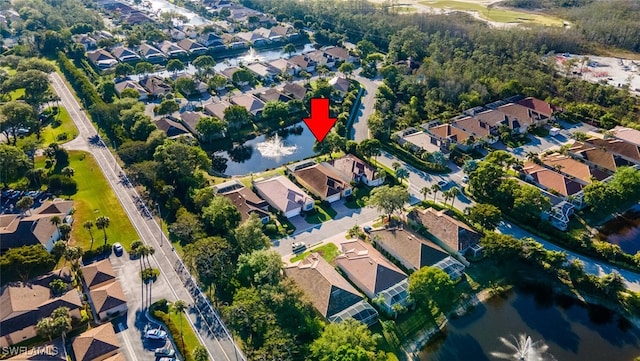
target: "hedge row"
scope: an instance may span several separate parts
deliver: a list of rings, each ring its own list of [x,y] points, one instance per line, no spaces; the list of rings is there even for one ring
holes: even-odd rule
[[[451,171],[448,167],[438,165],[438,164],[427,162],[418,158],[403,148],[399,146],[394,142],[382,142],[382,148],[391,153],[401,160],[415,167],[416,168],[426,172],[437,173],[447,173]]]
[[[103,103],[103,101],[89,78],[82,70],[75,66],[73,62],[69,60],[67,56],[63,53],[59,51],[58,56],[58,63],[62,71],[82,101],[85,108],[91,107],[91,105]]]
[[[175,325],[175,324],[169,316],[167,312],[169,312],[168,308],[168,303],[166,299],[162,299],[152,304],[150,308],[150,312],[153,316],[153,317],[162,322],[166,325],[170,332],[179,353],[183,356],[183,360],[188,361],[194,361],[193,356],[190,351],[184,347],[183,343],[179,341],[183,336],[181,331],[179,327]]]

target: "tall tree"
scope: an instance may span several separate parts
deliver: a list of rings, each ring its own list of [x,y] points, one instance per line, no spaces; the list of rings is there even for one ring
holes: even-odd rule
[[[33,198],[30,196],[25,196],[16,202],[16,206],[21,213],[22,214],[24,214],[33,206],[34,202]]]
[[[104,246],[108,245],[107,244],[107,237],[106,230],[110,225],[110,218],[106,216],[101,216],[96,219],[95,223],[96,227],[97,228],[103,231],[104,237]]]
[[[263,233],[263,226],[262,221],[258,215],[254,213],[252,213],[249,218],[242,223],[234,230],[233,235],[238,247],[239,247],[240,253],[250,253],[257,250],[261,250],[267,248],[271,245],[269,238]]]
[[[474,222],[480,224],[484,228],[491,231],[495,229],[498,225],[502,218],[502,214],[499,208],[490,204],[478,203],[474,205],[465,209],[465,213],[468,219]]]
[[[256,287],[269,284],[274,285],[280,280],[280,272],[282,268],[282,258],[278,253],[272,250],[257,250],[250,253],[241,254],[238,259],[238,268],[237,272],[239,280],[248,286],[252,286]]]
[[[331,360],[352,360],[381,361],[386,359],[386,355],[380,355],[376,353],[378,342],[381,336],[373,333],[362,323],[350,318],[338,323],[331,323],[326,326],[320,337],[315,340],[310,346],[311,358],[318,361]],[[354,357],[354,354],[360,356]]]
[[[178,300],[173,303],[173,308],[175,312],[179,317],[180,321],[180,331],[182,347],[183,351],[185,349],[184,340],[183,320],[184,316],[183,315],[186,309],[186,303],[182,300]]]
[[[185,70],[185,66],[183,62],[177,59],[172,59],[170,60],[169,60],[166,66],[167,71],[172,72],[175,74],[179,71]]]
[[[432,306],[437,306],[441,311],[446,312],[448,307],[452,304],[455,297],[455,293],[454,284],[450,277],[440,268],[427,266],[420,269],[409,276],[409,293],[417,306],[429,313]]]
[[[386,185],[374,189],[371,193],[367,203],[388,215],[389,222],[393,213],[403,208],[405,203],[409,201],[409,196],[408,192],[404,187],[398,186],[390,187]]]
[[[0,110],[2,115],[0,118],[0,131],[2,131],[8,139],[13,139],[11,144],[16,145],[18,136],[22,130],[27,129],[27,130],[37,126],[33,108],[25,103],[17,101],[11,101],[3,105]]]
[[[202,77],[204,73],[208,73],[216,64],[215,60],[211,56],[207,55],[202,55],[200,56],[199,56],[193,60],[192,65],[197,69],[199,78],[200,77]]]
[[[430,188],[426,186],[420,189],[420,192],[423,197],[423,201],[426,201],[427,196],[431,194],[432,192],[431,188]]]
[[[0,180],[3,184],[5,188],[8,188],[10,182],[17,181],[26,175],[27,171],[32,168],[32,163],[24,152],[17,147],[4,144],[0,144]]]
[[[208,285],[214,284],[215,286],[220,288],[227,287],[229,281],[234,273],[235,269],[233,262],[234,260],[234,251],[228,241],[220,237],[208,237],[200,239],[195,242],[184,247],[184,255],[183,260],[185,264],[199,279],[203,284]]]
[[[228,234],[239,225],[241,218],[239,211],[231,201],[227,198],[222,196],[218,196],[213,199],[208,207],[203,208],[202,218],[207,228],[214,234],[221,235],[226,235]],[[246,240],[242,236],[246,233],[253,233],[246,229],[241,230],[241,236],[243,243]],[[248,241],[247,247],[251,246],[251,241]],[[250,230],[254,230],[251,226]],[[254,242],[262,242],[258,240]]]
[[[226,125],[224,121],[222,121],[215,117],[201,117],[198,121],[196,125],[196,129],[200,135],[200,139],[204,142],[209,143],[223,135]]]
[[[91,251],[94,241],[94,237],[92,231],[92,230],[94,226],[94,222],[92,220],[88,220],[83,223],[83,227],[89,232],[91,240],[90,249]]]
[[[294,44],[292,43],[288,43],[283,47],[282,52],[288,54],[289,58],[293,55],[292,54],[296,52],[296,48]]]

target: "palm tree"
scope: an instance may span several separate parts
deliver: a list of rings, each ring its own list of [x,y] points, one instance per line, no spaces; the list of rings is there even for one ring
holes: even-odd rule
[[[94,238],[92,233],[92,229],[94,226],[94,225],[93,221],[89,220],[88,220],[83,223],[83,227],[89,232],[91,238],[91,242],[90,249],[91,251],[94,242]]]
[[[58,216],[54,216],[50,218],[50,223],[55,226],[59,233],[59,226],[62,222],[62,219]]]
[[[36,327],[36,331],[39,336],[48,338],[49,342],[51,342],[56,330],[56,326],[54,320],[50,317],[45,317],[38,321]]]
[[[182,349],[184,349],[184,345],[183,330],[183,318],[182,314],[186,309],[186,304],[183,300],[178,300],[173,303],[173,305],[174,311],[179,315],[180,319],[181,340],[182,345]]]
[[[428,187],[425,186],[420,189],[420,192],[423,196],[423,201],[427,201],[426,200],[427,195],[431,194],[432,190]]]
[[[408,180],[409,175],[409,171],[405,168],[404,168],[401,167],[396,170],[396,177],[397,177],[400,184],[402,184],[402,180],[405,178],[407,178]]]
[[[451,190],[446,190],[444,191],[443,192],[444,202],[443,202],[446,207],[448,201],[451,197]]]
[[[534,152],[531,151],[526,154],[526,159],[534,163],[539,163],[540,160],[538,154]]]
[[[60,239],[68,243],[68,242],[70,238],[71,230],[72,230],[70,225],[66,223],[64,223],[60,225],[58,229],[59,229]]]
[[[460,194],[460,190],[458,187],[454,187],[449,190],[450,192],[451,197],[452,201],[451,204],[451,208],[453,208],[453,205],[457,196]]]
[[[151,268],[148,257],[154,254],[155,252],[155,248],[150,245],[143,245],[139,247],[139,252],[141,257],[145,259],[149,268]]]
[[[431,191],[433,192],[434,196],[434,204],[436,201],[437,194],[440,190],[441,192],[441,186],[436,183],[431,186]]]
[[[97,228],[103,230],[104,238],[104,246],[108,245],[107,244],[107,239],[106,230],[109,226],[110,225],[110,221],[109,217],[103,216],[99,216],[96,220],[95,224]]]
[[[391,166],[394,171],[398,171],[396,170],[401,167],[401,164],[398,162],[393,162]]]

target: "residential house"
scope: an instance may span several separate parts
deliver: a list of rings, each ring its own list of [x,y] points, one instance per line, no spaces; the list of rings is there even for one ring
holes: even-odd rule
[[[575,181],[554,170],[532,162],[526,162],[522,170],[525,175],[525,179],[536,184],[540,187],[553,193],[555,193],[563,197],[568,201],[573,204],[579,209],[586,205],[583,200],[584,196],[583,192],[584,184]]]
[[[163,131],[169,138],[181,136],[190,134],[189,130],[179,122],[174,120],[167,116],[166,116],[159,119],[154,122],[157,128]]]
[[[234,67],[230,67],[222,70],[221,75],[225,76],[229,81],[233,81],[233,74],[243,69],[235,66]],[[237,82],[237,85],[241,87],[249,85],[249,84],[248,80],[243,82]]]
[[[394,314],[396,305],[406,306],[408,302],[408,276],[399,268],[389,261],[371,245],[360,240],[344,242],[340,244],[342,254],[335,258],[335,262],[353,284],[365,294],[370,299],[380,300],[379,305],[387,314]]]
[[[438,141],[438,139],[430,134],[412,127],[399,131],[393,134],[393,139],[399,144],[404,147],[407,142],[411,145],[410,149],[414,152],[422,151],[426,151],[431,153],[436,152],[449,153],[449,147],[440,147],[446,145],[443,143]]]
[[[296,35],[298,35],[296,30],[291,26],[287,25],[278,25],[270,28],[271,33],[279,36],[283,39],[290,39]]]
[[[161,43],[159,48],[166,57],[183,57],[189,54],[186,51],[175,43],[166,40]]]
[[[317,163],[313,161],[304,160],[287,166],[288,172],[294,176],[297,182],[321,199],[331,203],[351,195],[352,189],[349,181],[344,179],[348,178],[339,172],[329,164]]]
[[[310,73],[316,70],[317,63],[313,60],[307,56],[300,54],[301,55],[296,55],[288,59],[287,60],[293,69],[295,75],[301,71],[305,71]]]
[[[285,95],[289,96],[296,99],[303,100],[305,97],[307,92],[307,88],[296,83],[288,83],[283,86],[282,91]]]
[[[294,74],[294,70],[290,63],[285,59],[279,58],[280,59],[273,60],[267,63],[272,67],[278,69],[280,75],[281,74],[287,74],[293,76]]]
[[[234,35],[238,38],[246,42],[247,43],[256,47],[260,47],[265,46],[269,44],[269,40],[264,38],[262,35],[253,31],[250,31],[246,32],[240,32]]]
[[[140,80],[140,84],[147,92],[150,96],[157,97],[164,96],[172,91],[171,85],[166,82],[161,76],[154,75],[144,77]]]
[[[121,96],[122,92],[127,89],[132,89],[139,93],[139,100],[143,101],[147,99],[147,91],[141,85],[136,82],[132,80],[124,80],[119,82],[115,83],[115,91],[118,96]]]
[[[550,119],[544,115],[539,113],[532,109],[516,103],[510,103],[498,107],[497,110],[506,114],[509,128],[515,132],[523,134],[531,128],[546,124]]]
[[[375,187],[384,184],[384,177],[380,175],[377,169],[352,154],[348,154],[340,158],[331,160],[328,163],[341,173],[347,176],[348,180],[358,183],[363,183],[371,187]]]
[[[467,151],[475,145],[475,137],[470,133],[460,128],[453,126],[450,124],[440,124],[427,129],[428,132],[435,141],[436,144],[442,149],[449,150],[452,143],[464,151]]]
[[[616,139],[622,140],[640,147],[640,130],[619,126],[617,126],[610,131]]]
[[[303,211],[311,211],[314,207],[314,203],[313,199],[286,177],[282,176],[271,177],[266,179],[262,178],[257,179],[252,182],[254,188],[258,195],[267,201],[272,207],[281,212],[287,218],[291,218],[298,215]]]
[[[142,43],[139,48],[139,52],[144,59],[148,62],[153,63],[158,63],[166,61],[166,55],[162,51],[155,47],[147,43]]]
[[[333,46],[330,46],[322,49],[322,51],[337,62],[347,62],[354,63],[358,61],[358,58],[355,56],[350,54],[348,50],[342,47]]]
[[[74,34],[76,35],[72,35],[72,40],[76,43],[82,44],[85,49],[85,51],[88,51],[96,48],[97,46],[97,41],[92,37],[87,34]]]
[[[55,242],[60,239],[60,234],[58,228],[50,222],[53,217],[58,217],[65,223],[70,224],[74,221],[71,215],[73,208],[73,201],[57,200],[52,201],[45,201],[39,208],[27,211],[25,215],[13,214],[0,214],[0,250],[5,251],[12,248],[28,245],[32,245],[41,244],[47,251],[51,251]]]
[[[224,113],[227,108],[231,106],[231,104],[225,101],[214,103],[205,104],[204,109],[205,113],[210,116],[213,116],[221,120],[225,120],[225,115]],[[232,123],[227,125],[232,128],[237,128],[243,126],[243,124],[236,124]]]
[[[403,265],[406,269],[413,270],[418,270],[423,267],[436,267],[442,269],[453,280],[459,279],[464,273],[465,266],[453,258],[444,250],[432,242],[406,228],[392,228],[390,229],[383,229],[371,230],[370,235],[371,239],[376,247],[383,250],[394,258]]]
[[[107,69],[113,66],[118,63],[118,62],[114,56],[104,49],[98,49],[87,53],[87,57],[97,68],[102,69]]]
[[[180,114],[180,120],[185,129],[192,134],[197,137],[201,136],[200,135],[196,128],[198,121],[206,115],[200,112],[187,111]]]
[[[331,79],[328,82],[340,95],[342,98],[349,90],[351,85],[349,80],[343,77],[337,76],[336,76]]]
[[[298,263],[284,268],[285,275],[294,280],[309,298],[319,313],[331,322],[340,322],[348,318],[352,318],[367,325],[373,325],[378,320],[378,313],[350,283],[346,280],[325,260],[317,253],[312,253]]]
[[[203,45],[207,47],[210,47],[215,49],[219,47],[226,48],[226,47],[221,37],[215,33],[211,32],[205,32],[198,37],[198,41]]]
[[[317,65],[325,65],[330,68],[334,68],[336,65],[336,59],[331,56],[328,54],[320,50],[316,50],[309,52],[304,55],[311,59],[317,63]]]
[[[103,321],[126,312],[127,308],[126,297],[119,282],[116,278],[115,273],[109,260],[105,259],[86,266],[82,267],[82,272],[85,291],[87,292],[96,320],[101,320]]]
[[[187,37],[186,33],[179,29],[173,28],[169,29],[164,30],[165,34],[169,35],[172,40],[177,42],[181,40],[183,40]]]
[[[247,65],[247,69],[253,73],[258,77],[270,82],[273,81],[276,76],[280,74],[279,69],[271,66],[267,63],[254,63]]]
[[[457,252],[463,254],[471,247],[479,242],[481,235],[473,229],[464,223],[454,218],[445,210],[438,211],[432,208],[420,210],[414,210],[409,216],[428,230],[427,231],[434,236],[453,252]]]
[[[267,43],[270,43],[282,41],[284,39],[281,31],[277,31],[273,28],[268,29],[263,27],[261,27],[253,31],[253,33],[260,35],[262,38],[267,39]],[[280,30],[282,29],[277,29]]]
[[[274,88],[270,88],[263,92],[256,94],[258,98],[259,98],[266,103],[266,102],[273,101],[287,102],[293,99],[283,93],[279,90]]]
[[[497,141],[498,131],[501,125],[509,127],[511,124],[507,115],[497,110],[487,110],[476,113],[474,112],[472,116],[468,116],[456,119],[452,122],[452,125],[467,132],[472,134],[477,139],[482,139],[490,143]]]
[[[89,329],[78,336],[72,341],[72,345],[73,353],[75,357],[75,361],[103,361],[115,356],[119,354],[120,345],[118,340],[112,323],[106,323],[97,327]]]
[[[539,117],[554,120],[554,113],[563,110],[545,101],[532,97],[528,97],[515,102],[518,104],[526,107],[534,111]]]
[[[259,117],[261,114],[265,104],[263,101],[250,94],[242,94],[231,97],[230,101],[232,104],[242,106],[248,110],[252,114]]]
[[[574,180],[585,185],[592,183],[593,179],[600,181],[607,179],[610,175],[609,173],[565,155],[558,153],[554,153],[541,157],[541,161],[544,165],[557,171],[560,173],[565,175]]]
[[[634,164],[604,149],[585,142],[581,142],[575,141],[570,147],[568,151],[570,155],[602,170],[614,172],[621,166],[630,166]]]
[[[53,310],[60,307],[67,307],[72,318],[80,320],[81,316],[82,302],[78,291],[70,287],[59,296],[53,296],[48,284],[56,279],[61,279],[69,284],[72,280],[69,270],[64,268],[36,278],[25,283],[19,282],[9,284],[2,287],[0,291],[0,347],[5,347],[26,341],[37,336],[36,327],[39,320],[50,315]]]
[[[250,47],[250,43],[234,34],[227,33],[223,33],[221,37],[225,45],[230,49],[242,49]]]
[[[612,139],[590,138],[585,142],[599,148],[606,150],[611,153],[625,161],[635,164],[640,164],[640,147],[630,142],[618,139]]]
[[[268,211],[269,204],[264,200],[257,196],[251,189],[246,187],[237,180],[232,180],[220,184],[213,187],[216,193],[229,199],[236,207],[240,213],[243,222],[250,217],[251,214],[256,214],[261,220],[264,225],[270,221],[270,215]]]
[[[205,46],[188,38],[181,40],[176,44],[190,54],[195,55],[200,55],[205,54],[208,50],[209,49]]]
[[[140,56],[132,50],[122,46],[114,48],[111,52],[111,54],[117,58],[119,62],[131,62],[135,61],[140,60]]]

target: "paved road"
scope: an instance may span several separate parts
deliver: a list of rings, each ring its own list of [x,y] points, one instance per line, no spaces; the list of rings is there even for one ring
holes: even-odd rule
[[[375,96],[378,88],[383,82],[379,79],[370,79],[359,75],[359,73],[354,76],[354,79],[358,81],[365,90],[364,96],[361,99],[361,105],[356,118],[353,123],[353,130],[350,138],[358,142],[363,140],[369,138],[368,120],[375,110],[375,104],[376,100]]]
[[[66,108],[79,131],[78,137],[63,146],[67,149],[88,151],[92,154],[138,233],[142,241],[153,246],[157,250],[151,262],[162,271],[160,276],[169,287],[152,295],[154,300],[165,298],[170,301],[181,299],[191,306],[187,315],[190,323],[200,340],[207,348],[212,360],[220,361],[243,360],[244,356],[239,351],[208,301],[204,298],[188,273],[181,265],[181,261],[167,241],[163,241],[162,231],[147,208],[141,204],[140,197],[127,180],[113,155],[101,142],[90,142],[98,135],[96,130],[62,79],[56,72],[50,76],[51,86],[60,98],[62,105]],[[142,331],[128,318],[126,332],[128,339],[138,342]],[[131,347],[129,354],[135,354],[135,350]]]

